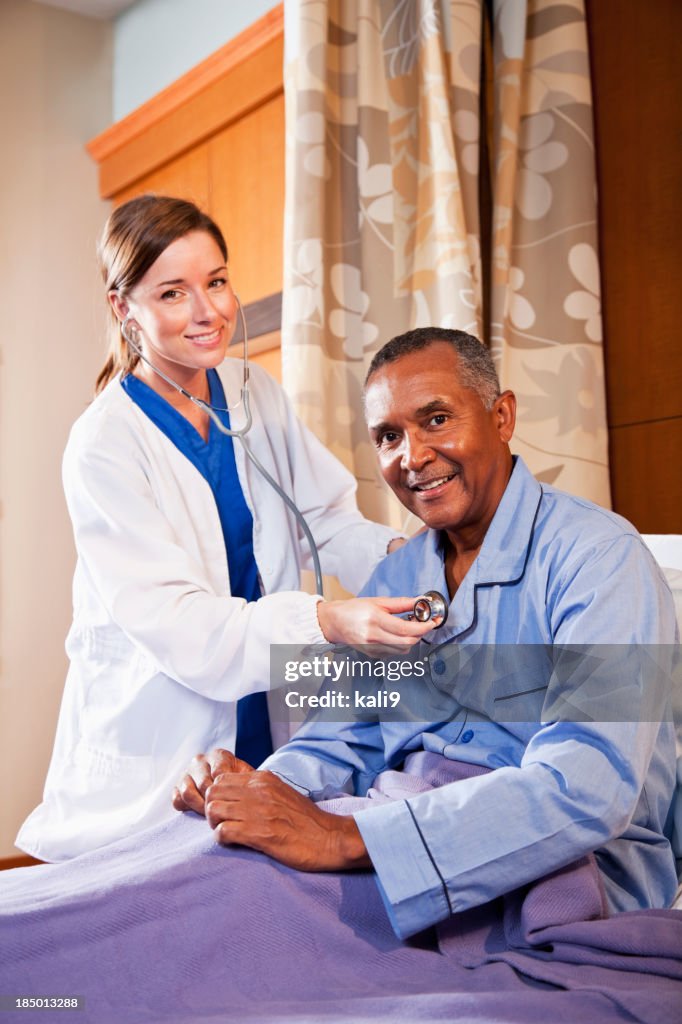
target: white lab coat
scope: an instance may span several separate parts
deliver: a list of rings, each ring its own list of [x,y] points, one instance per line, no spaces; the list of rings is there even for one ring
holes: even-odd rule
[[[316,614],[317,597],[298,591],[301,568],[311,566],[307,544],[281,499],[248,461],[239,442],[234,441],[238,475],[254,521],[254,552],[265,597],[250,603],[230,596],[226,553],[216,505],[206,479],[128,396],[117,379],[110,383],[74,425],[64,457],[63,480],[78,553],[73,589],[74,620],[66,642],[70,664],[43,801],[22,826],[16,845],[43,860],[67,859],[172,816],[171,790],[194,753],[217,746],[234,749],[237,698],[270,687],[270,644],[323,642]],[[281,388],[262,369],[251,367],[253,426],[247,438],[256,456],[300,507],[318,544],[324,573],[337,576],[346,588],[356,593],[384,553],[394,532],[364,520],[355,507],[355,480],[297,419]],[[229,358],[219,370],[229,405],[239,398],[241,363]]]

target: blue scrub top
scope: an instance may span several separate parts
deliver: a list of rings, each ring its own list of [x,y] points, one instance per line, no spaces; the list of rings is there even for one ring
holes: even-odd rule
[[[253,549],[253,519],[245,500],[237,472],[232,438],[221,433],[210,420],[208,439],[204,440],[194,426],[159,394],[136,376],[130,374],[120,381],[127,394],[188,459],[208,482],[216,502],[227,554],[231,595],[249,600],[257,600],[261,595]],[[257,767],[272,751],[266,693],[256,693],[240,699],[237,704],[237,727],[235,755]],[[211,406],[225,410],[226,402],[221,380],[216,370],[208,370]],[[224,411],[217,413],[225,426],[230,427],[229,412]]]

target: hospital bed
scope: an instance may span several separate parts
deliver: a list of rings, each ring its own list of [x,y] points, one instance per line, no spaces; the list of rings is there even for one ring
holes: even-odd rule
[[[371,873],[313,874],[294,872],[251,851],[217,847],[200,818],[180,815],[167,825],[117,844],[114,858],[106,849],[62,865],[20,869],[0,875],[0,996],[84,997],[84,1010],[64,1010],[38,1019],[100,1024],[164,1021],[174,1024],[215,1024],[226,1021],[283,1024],[380,1021],[465,1021],[474,1024],[526,1024],[530,1022],[625,1021],[666,1024],[682,1021],[682,893],[674,909],[628,913],[603,920],[599,878],[593,858],[586,858],[542,881],[450,919],[445,925],[404,944],[394,936]],[[647,544],[666,571],[682,628],[682,538],[646,537]],[[677,855],[682,854],[682,741],[678,749]],[[27,1019],[24,1012],[2,1004],[1,1024]],[[681,722],[682,691],[674,696]]]

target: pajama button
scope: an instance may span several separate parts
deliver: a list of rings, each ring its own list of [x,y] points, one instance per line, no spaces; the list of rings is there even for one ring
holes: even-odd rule
[[[471,729],[467,729],[463,734],[461,738],[461,743],[468,743],[474,738],[474,733]]]
[[[433,662],[433,670],[436,674],[441,675],[446,671],[446,665],[444,661],[439,659]]]

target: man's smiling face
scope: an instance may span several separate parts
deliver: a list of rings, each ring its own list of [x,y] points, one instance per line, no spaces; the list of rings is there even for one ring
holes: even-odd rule
[[[383,476],[403,505],[427,525],[480,544],[507,485],[512,467],[508,444],[514,428],[515,400],[511,392],[504,392],[488,411],[477,393],[460,382],[459,357],[449,343],[437,341],[420,350],[410,353],[383,365],[370,377],[365,393],[365,413]]]

